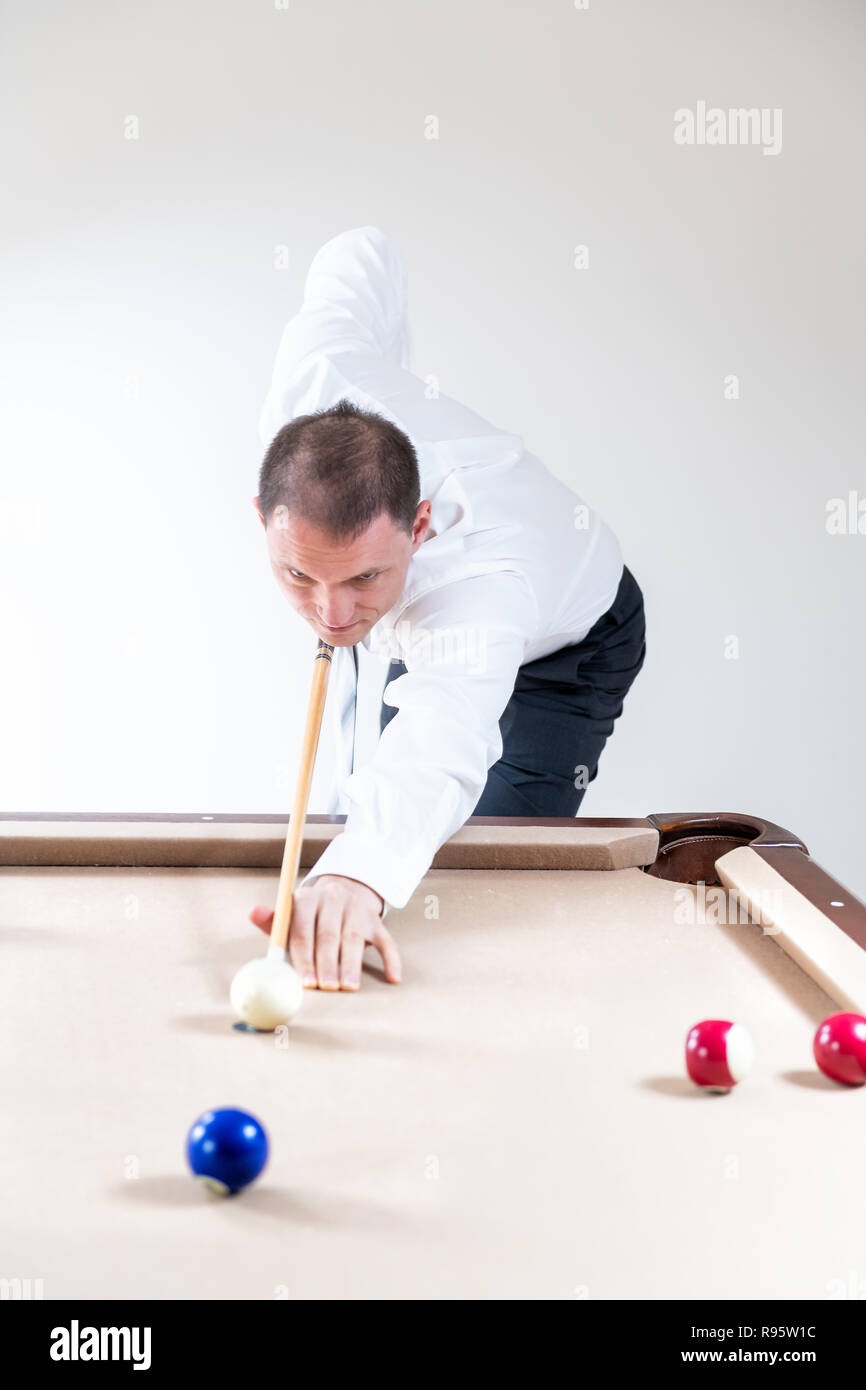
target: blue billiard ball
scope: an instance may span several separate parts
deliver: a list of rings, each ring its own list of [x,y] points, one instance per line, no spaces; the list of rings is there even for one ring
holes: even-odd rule
[[[204,1184],[221,1195],[234,1194],[253,1181],[263,1170],[268,1158],[268,1139],[262,1124],[250,1113],[234,1108],[222,1108],[205,1112],[194,1122],[187,1137],[187,1159],[194,1175]]]

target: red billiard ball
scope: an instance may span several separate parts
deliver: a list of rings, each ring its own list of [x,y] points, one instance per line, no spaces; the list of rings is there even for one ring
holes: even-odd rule
[[[813,1041],[813,1051],[816,1063],[822,1072],[832,1080],[849,1085],[859,1085],[866,1082],[866,1018],[856,1013],[842,1012],[830,1016],[820,1024]]]
[[[698,1086],[717,1092],[727,1092],[747,1075],[753,1061],[754,1049],[750,1035],[742,1025],[723,1020],[703,1020],[689,1030],[686,1042],[686,1065],[689,1077]]]

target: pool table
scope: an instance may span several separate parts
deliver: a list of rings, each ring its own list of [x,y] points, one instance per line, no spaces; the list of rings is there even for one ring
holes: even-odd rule
[[[731,1299],[848,1297],[866,1245],[863,1163],[866,1089],[836,1086],[815,1070],[810,1045],[819,1020],[842,1007],[866,1013],[866,908],[814,863],[798,837],[752,816],[708,814],[542,821],[472,819],[443,849],[407,907],[387,917],[403,955],[403,984],[388,986],[371,951],[358,994],[308,992],[295,1022],[271,1035],[240,1030],[229,1011],[228,986],[237,967],[267,947],[246,917],[253,904],[274,901],[287,820],[283,816],[5,814],[0,820],[2,1091],[7,1118],[0,1197],[4,1278],[38,1279],[44,1298],[273,1299]],[[185,1170],[184,1135],[200,1111],[233,1104],[257,1114],[271,1135],[271,1161],[256,1184],[232,1199],[209,1196]],[[687,1029],[703,1017],[733,1018],[749,1028],[757,1049],[752,1075],[725,1097],[699,1091],[684,1076]],[[342,825],[339,818],[309,817],[301,863],[310,866]]]

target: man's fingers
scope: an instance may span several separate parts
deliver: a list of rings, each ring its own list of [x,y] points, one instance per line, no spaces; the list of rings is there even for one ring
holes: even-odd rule
[[[386,978],[390,983],[396,984],[401,982],[401,965],[399,953],[395,942],[385,927],[380,925],[375,930],[371,938],[371,943],[379,953],[382,959]]]
[[[251,911],[249,915],[249,920],[256,926],[266,933],[270,933],[274,915],[274,911],[262,906],[256,906]]]
[[[315,929],[315,965],[318,987],[323,990],[339,990],[339,958],[342,928],[342,904],[324,897],[319,903]]]
[[[362,958],[366,943],[363,932],[352,926],[345,926],[343,931],[340,955],[340,984],[342,989],[353,991],[359,989],[360,983]]]
[[[315,907],[296,895],[294,899],[290,927],[288,948],[290,963],[300,976],[305,988],[316,988],[318,982],[315,961]]]
[[[339,990],[356,991],[361,985],[363,954],[367,943],[373,945],[381,957],[386,979],[391,983],[400,983],[401,963],[396,944],[388,931],[370,911],[371,895],[357,888],[353,881],[337,878],[301,888],[294,895],[288,945],[288,957],[305,987],[333,991]],[[274,911],[257,905],[250,913],[251,922],[268,934],[273,926]],[[347,896],[346,885],[352,883],[352,890]]]

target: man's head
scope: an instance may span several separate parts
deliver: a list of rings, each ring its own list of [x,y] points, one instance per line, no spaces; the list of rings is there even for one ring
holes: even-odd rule
[[[410,439],[387,419],[342,400],[333,408],[295,419],[281,429],[269,447],[261,467],[256,508],[265,528],[271,566],[280,585],[293,607],[309,622],[318,636],[336,647],[356,644],[397,601],[404,585],[410,559],[429,533],[430,501],[421,501],[417,457]]]

